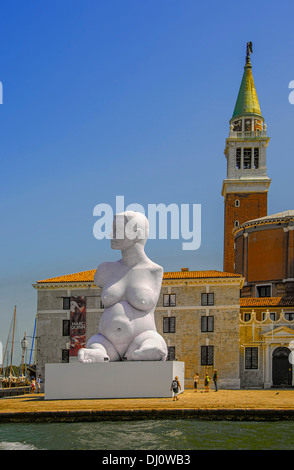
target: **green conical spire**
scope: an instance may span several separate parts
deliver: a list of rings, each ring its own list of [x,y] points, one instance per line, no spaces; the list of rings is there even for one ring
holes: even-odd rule
[[[246,63],[244,68],[244,72],[235,107],[234,112],[232,117],[249,114],[255,114],[261,116],[261,112],[258,100],[253,77],[252,72],[252,68],[250,60],[250,50],[248,44],[251,44],[251,53],[252,51],[252,43],[247,43],[247,50]]]

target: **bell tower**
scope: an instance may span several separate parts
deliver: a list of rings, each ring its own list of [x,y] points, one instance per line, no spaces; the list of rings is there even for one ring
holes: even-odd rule
[[[234,272],[234,242],[233,229],[247,221],[266,216],[267,212],[267,195],[271,180],[267,177],[266,152],[269,139],[267,135],[266,126],[260,108],[253,78],[250,56],[253,51],[251,41],[247,45],[245,67],[233,115],[230,121],[230,129],[229,136],[226,140],[226,144],[224,152],[227,162],[227,175],[223,182],[222,193],[224,200],[224,256],[223,269],[227,272]]]

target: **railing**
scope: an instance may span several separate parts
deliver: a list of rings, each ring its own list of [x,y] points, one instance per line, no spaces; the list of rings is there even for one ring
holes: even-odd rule
[[[263,137],[267,137],[267,132],[265,131],[249,131],[239,132],[231,131],[230,130],[229,137],[240,138],[254,138]]]

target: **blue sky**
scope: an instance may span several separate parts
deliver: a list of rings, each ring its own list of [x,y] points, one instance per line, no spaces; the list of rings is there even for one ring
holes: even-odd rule
[[[115,206],[115,195],[124,195],[126,204],[136,202],[146,207],[150,203],[202,204],[202,244],[198,251],[183,251],[181,240],[150,240],[146,246],[147,254],[167,271],[188,267],[192,269],[222,269],[223,243],[223,199],[221,195],[222,180],[226,177],[225,142],[243,72],[246,41],[253,41],[253,74],[261,108],[271,138],[267,155],[268,176],[272,178],[268,203],[269,214],[293,208],[294,106],[289,103],[289,82],[294,79],[293,3],[289,1],[201,2],[194,0],[59,0],[22,2],[5,0],[0,5],[0,80],[3,85],[3,103],[0,107],[1,223],[0,241],[1,257],[0,289],[1,301],[1,319],[0,340],[5,344],[14,308],[17,304],[17,339],[21,339],[25,330],[32,333],[36,309],[36,292],[31,285],[40,279],[95,268],[101,261],[115,259],[120,254],[111,252],[109,240],[97,241],[93,235],[93,207],[101,202]]]

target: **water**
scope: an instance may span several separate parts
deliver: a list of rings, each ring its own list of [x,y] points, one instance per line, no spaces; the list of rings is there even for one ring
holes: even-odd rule
[[[142,421],[122,422],[61,423],[14,423],[0,424],[0,450],[197,450],[294,450],[294,421],[262,422],[243,422],[187,420],[146,420]]]

